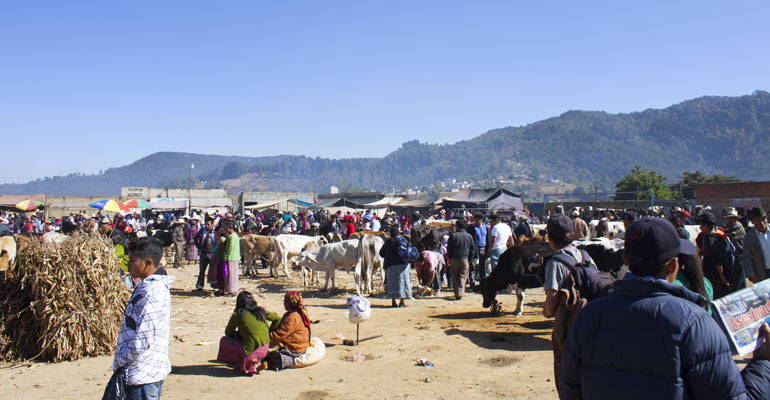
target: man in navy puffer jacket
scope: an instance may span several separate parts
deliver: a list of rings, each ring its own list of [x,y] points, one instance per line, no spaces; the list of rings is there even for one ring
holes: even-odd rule
[[[733,361],[727,337],[716,323],[701,307],[705,298],[672,283],[679,269],[677,255],[682,254],[695,254],[696,249],[689,241],[680,240],[674,227],[664,219],[644,218],[630,226],[626,233],[624,258],[630,269],[624,280],[616,282],[613,293],[589,303],[579,314],[571,328],[563,355],[559,394],[564,399],[731,399],[736,398],[769,399],[770,393],[770,340],[765,342],[742,372]],[[770,328],[764,323],[761,334],[770,339]]]

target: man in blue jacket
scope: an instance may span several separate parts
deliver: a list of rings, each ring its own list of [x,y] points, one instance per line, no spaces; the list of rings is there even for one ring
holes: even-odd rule
[[[630,271],[623,280],[616,283],[612,294],[590,302],[578,315],[570,330],[563,357],[559,393],[561,398],[570,399],[620,398],[625,399],[731,399],[735,398],[768,399],[770,395],[770,328],[764,324],[760,333],[766,342],[754,353],[754,357],[741,373],[733,361],[727,337],[716,323],[699,305],[706,301],[703,297],[672,283],[679,269],[678,254],[695,254],[696,248],[687,240],[680,240],[676,231],[665,219],[643,218],[630,226],[626,233],[624,257]]]

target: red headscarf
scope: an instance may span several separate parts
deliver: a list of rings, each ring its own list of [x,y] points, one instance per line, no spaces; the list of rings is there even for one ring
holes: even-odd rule
[[[292,308],[299,312],[302,319],[304,325],[309,328],[310,326],[310,321],[307,312],[306,308],[303,304],[302,294],[298,291],[288,291],[285,296],[285,300],[290,304]]]

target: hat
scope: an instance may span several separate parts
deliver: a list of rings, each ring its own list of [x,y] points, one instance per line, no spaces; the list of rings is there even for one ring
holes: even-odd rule
[[[100,222],[102,224],[110,224],[110,222],[109,218],[105,216],[105,217],[102,218]]]
[[[628,220],[626,219],[635,220],[636,218],[636,214],[632,211],[628,211],[623,214],[623,220]]]
[[[680,207],[678,205],[676,208],[675,206],[673,211],[676,212],[681,212],[684,210]]]
[[[178,219],[174,222],[179,223],[183,224],[186,223],[185,218],[180,218]]]
[[[752,208],[749,214],[749,218],[757,218],[766,217],[767,215],[764,209],[761,206]]]
[[[686,239],[681,239],[673,225],[664,219],[645,217],[629,226],[625,235],[625,254],[631,260],[639,264],[647,264],[667,261],[681,254],[692,255],[698,254],[695,246]]]
[[[232,214],[228,212],[228,213],[225,214],[225,218],[232,218],[233,216]]]
[[[557,241],[572,240],[574,229],[574,225],[571,219],[567,216],[563,214],[557,214],[557,215],[549,219],[546,228],[549,237]]]
[[[194,215],[191,219],[193,220],[200,221],[202,218],[198,215]]]
[[[733,207],[728,207],[723,210],[723,216],[726,217],[739,217],[737,210]]]
[[[441,211],[440,209],[440,214],[446,214],[446,212],[443,208]]]
[[[572,210],[571,215],[571,216],[575,216],[576,217],[580,215],[580,214],[579,210],[576,209]]]

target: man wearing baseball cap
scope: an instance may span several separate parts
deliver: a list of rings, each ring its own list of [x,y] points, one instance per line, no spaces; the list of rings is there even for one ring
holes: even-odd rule
[[[680,239],[674,227],[664,219],[642,218],[626,230],[624,258],[630,270],[621,281],[617,281],[612,294],[592,301],[577,316],[568,337],[563,357],[559,393],[565,399],[596,398],[702,399],[770,398],[770,327],[764,323],[759,334],[766,340],[742,373],[733,361],[727,337],[712,318],[700,307],[707,299],[673,283],[679,269],[678,254],[693,255],[697,249],[688,241]]]
[[[544,289],[546,294],[543,315],[547,317],[555,317],[554,328],[552,332],[552,346],[554,358],[554,376],[556,385],[558,388],[562,361],[562,355],[567,333],[572,320],[573,310],[577,307],[584,305],[586,300],[575,300],[578,296],[571,291],[574,279],[570,267],[555,257],[551,257],[545,264],[545,272]],[[580,251],[572,243],[574,236],[574,223],[566,214],[557,214],[549,219],[546,228],[548,235],[549,244],[554,251],[554,255],[562,254],[573,259],[578,263],[588,263],[595,264],[588,254]]]

